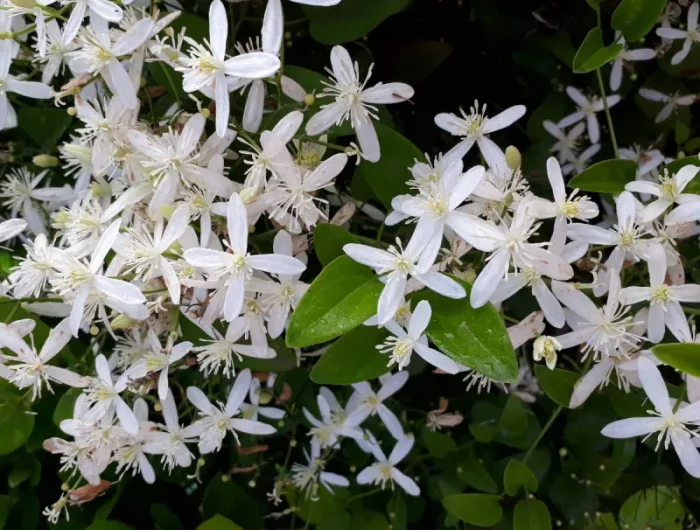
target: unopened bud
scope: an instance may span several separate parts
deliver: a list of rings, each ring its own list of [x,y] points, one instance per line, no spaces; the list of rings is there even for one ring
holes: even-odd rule
[[[511,145],[506,148],[505,153],[505,158],[507,166],[512,170],[518,169],[521,165],[522,161],[522,157],[520,151],[516,147]]]
[[[16,6],[21,8],[30,9],[35,7],[36,5],[36,1],[34,0],[11,0],[11,3]]]
[[[59,161],[57,157],[45,154],[41,154],[33,157],[32,161],[35,165],[39,167],[44,168],[56,167]]]
[[[124,314],[119,314],[112,320],[111,327],[114,329],[129,329],[133,327],[137,324],[137,321],[131,318]]]
[[[75,107],[69,107],[66,112],[71,116],[75,116],[77,113],[77,111]]]
[[[228,475],[222,475],[221,477],[221,481],[225,483],[230,482],[231,479],[230,478]]]
[[[92,161],[92,149],[84,145],[76,144],[65,144],[60,148],[64,153],[76,159],[83,164],[90,165]]]
[[[464,280],[471,284],[473,284],[476,279],[476,274],[474,270],[472,269],[468,269],[462,273],[462,276]]]
[[[92,197],[95,198],[107,197],[111,197],[111,189],[109,185],[105,183],[93,182],[90,185],[92,193]]]
[[[285,425],[285,421],[283,420],[279,420],[277,423],[277,424],[279,428],[283,428]]]
[[[268,392],[264,390],[260,392],[259,399],[259,404],[261,405],[265,405],[269,404],[272,400],[273,396]]]
[[[308,93],[304,95],[304,104],[308,106],[310,106],[314,104],[316,98],[315,98],[314,94]]]
[[[295,447],[297,446],[297,441],[294,439],[292,439],[289,443],[290,447],[294,448]]]
[[[533,360],[538,361],[544,358],[548,368],[551,370],[556,366],[557,357],[557,353],[562,347],[561,343],[556,338],[543,335],[535,339],[533,346]]]
[[[349,469],[351,473],[355,473],[357,471],[357,467],[355,465],[351,465]]]
[[[257,190],[253,187],[248,187],[243,189],[239,192],[239,196],[244,205],[250,202],[258,195]]]
[[[162,405],[160,403],[156,403],[154,406],[154,410],[157,412],[161,412],[162,410]]]
[[[251,480],[248,482],[248,486],[251,488],[255,488],[256,486],[256,482],[255,480]]]
[[[61,484],[61,490],[65,492],[66,490],[67,492],[70,488],[70,486],[66,483],[65,482]]]
[[[98,335],[100,330],[99,329],[97,326],[93,325],[94,326],[91,326],[89,331],[92,336],[94,336]]]
[[[206,119],[207,119],[211,116],[211,112],[210,110],[206,108],[202,108],[200,112],[202,116]]]

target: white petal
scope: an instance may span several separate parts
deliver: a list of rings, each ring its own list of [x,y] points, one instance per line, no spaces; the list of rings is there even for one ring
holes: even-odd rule
[[[574,408],[578,407],[584,403],[588,398],[605,380],[610,374],[612,367],[612,361],[606,359],[593,366],[576,384],[570,399],[569,407]]]
[[[403,490],[408,494],[414,496],[420,496],[420,489],[413,479],[410,478],[394,467],[391,471],[392,477],[396,483],[400,485]]]
[[[457,373],[460,369],[460,365],[442,353],[420,343],[416,343],[414,346],[415,352],[427,362],[432,365],[448,373],[453,374]]]
[[[232,58],[225,61],[224,68],[226,75],[248,79],[260,79],[270,77],[276,73],[280,67],[280,62],[279,58],[272,54],[263,52],[250,52]]]
[[[700,478],[700,454],[694,445],[689,434],[675,429],[670,431],[671,441],[675,450],[684,469],[693,477]],[[695,2],[693,6],[699,6]]]
[[[188,387],[186,392],[188,400],[200,411],[206,414],[210,414],[216,410],[202,390],[193,386]]]
[[[665,417],[670,416],[672,412],[667,388],[662,376],[658,369],[653,362],[645,357],[639,357],[637,364],[638,374],[645,392],[659,413]]]
[[[450,277],[435,271],[428,271],[428,272],[415,276],[415,278],[432,290],[446,297],[454,299],[460,299],[466,297],[466,292],[462,286]]]
[[[228,17],[223,3],[219,0],[214,0],[210,6],[208,18],[209,18],[209,36],[211,49],[215,58],[219,60],[223,61],[226,53],[226,45],[228,33]]]
[[[480,273],[473,285],[470,297],[470,302],[473,308],[477,308],[485,305],[495,292],[506,273],[506,268],[509,264],[510,258],[508,251],[500,250],[491,255],[491,259]]]
[[[251,386],[252,380],[252,375],[250,369],[245,369],[239,373],[231,390],[226,405],[226,413],[232,416],[239,410]]]
[[[612,438],[630,438],[650,434],[657,430],[660,424],[660,419],[655,417],[649,417],[647,418],[630,418],[617,421],[609,424],[601,430],[602,435]]]
[[[257,421],[249,420],[240,418],[236,418],[231,420],[232,427],[234,430],[250,434],[261,435],[269,435],[275,433],[276,429],[268,424]]]

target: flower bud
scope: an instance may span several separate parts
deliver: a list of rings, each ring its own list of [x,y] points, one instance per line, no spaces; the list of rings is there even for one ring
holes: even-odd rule
[[[71,116],[75,116],[77,113],[77,111],[75,107],[70,107],[65,111]]]
[[[92,149],[86,146],[78,144],[64,144],[61,148],[64,153],[76,159],[80,162],[86,165],[90,165],[92,162]]]
[[[138,324],[138,322],[123,314],[119,314],[112,320],[111,327],[116,330],[121,329],[129,329],[133,327]]]
[[[57,157],[45,154],[41,154],[33,157],[32,161],[35,165],[39,167],[44,168],[56,167],[59,161]]]
[[[262,392],[261,390],[259,397],[259,401],[260,405],[265,405],[269,404],[272,400],[273,396],[268,392],[263,390]]]
[[[544,358],[548,368],[551,370],[556,366],[557,358],[557,353],[562,347],[561,343],[556,338],[548,336],[542,335],[535,340],[533,347],[533,360],[538,361]]]
[[[36,1],[34,0],[11,0],[11,3],[16,6],[21,8],[30,9],[35,7],[36,5]]]
[[[93,325],[94,326],[91,326],[89,331],[92,336],[94,336],[98,335],[100,330],[99,329],[97,326]]]
[[[244,204],[248,204],[250,202],[258,195],[257,190],[253,187],[248,187],[242,189],[239,193],[239,197]]]
[[[474,270],[472,269],[468,269],[462,272],[462,278],[466,281],[471,284],[473,284],[476,279],[476,274]]]
[[[202,108],[200,112],[202,116],[206,119],[207,119],[211,116],[211,112],[210,110],[206,108]]]
[[[316,98],[315,98],[314,94],[308,93],[304,96],[304,104],[308,106],[310,106],[314,104]]]
[[[520,151],[516,147],[511,145],[506,148],[505,153],[505,158],[507,166],[512,170],[518,169],[521,165],[522,161],[522,157]]]

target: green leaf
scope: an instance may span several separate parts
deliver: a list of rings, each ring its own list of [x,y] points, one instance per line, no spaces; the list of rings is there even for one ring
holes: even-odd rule
[[[378,280],[371,269],[357,263],[347,256],[341,256],[324,268],[303,296],[291,318],[286,337],[288,347],[299,348],[310,346],[328,341],[350,331],[376,313],[379,296],[384,285]]]
[[[300,509],[298,513],[299,517],[308,523],[317,525],[329,519],[335,518],[337,514],[343,512],[345,507],[347,494],[345,490],[336,491],[337,494],[332,494],[322,487],[319,487],[316,498],[313,498],[295,490],[295,494],[301,495],[301,499],[296,502]]]
[[[59,140],[71,125],[73,118],[64,110],[52,108],[30,107],[22,107],[17,113],[18,127],[30,136],[34,142],[44,150],[54,149]]]
[[[416,160],[424,160],[423,154],[412,142],[390,127],[381,124],[375,124],[381,150],[381,157],[378,162],[373,163],[363,160],[358,167],[362,172],[364,178],[380,200],[389,209],[391,205],[391,201],[395,196],[408,193],[409,189],[407,182],[411,177],[408,168],[414,165]]]
[[[336,341],[323,355],[314,366],[310,374],[311,380],[318,384],[349,385],[376,378],[388,372],[388,357],[377,350],[375,346],[381,344],[388,335],[387,330],[368,326],[359,326]]]
[[[10,383],[3,383],[2,398],[0,405],[0,455],[5,455],[13,452],[24,445],[34,429],[35,420],[35,416],[29,413],[22,401],[20,396],[10,387]]]
[[[178,101],[187,96],[182,87],[183,85],[183,77],[182,73],[178,72],[162,61],[149,63],[148,69],[156,82],[165,89]]]
[[[696,377],[700,377],[700,344],[696,343],[673,343],[671,344],[657,344],[651,348],[652,353],[663,363],[669,365],[678,370]]]
[[[269,359],[261,359],[252,357],[244,356],[241,362],[236,365],[242,369],[248,368],[253,371],[266,372],[285,372],[297,368],[297,358],[295,353],[283,343],[282,339],[276,339],[269,342],[270,347],[276,351],[276,357]]]
[[[396,492],[391,498],[387,504],[387,509],[386,509],[388,517],[394,530],[407,530],[408,525],[407,518],[407,508],[405,499],[400,493]]]
[[[674,133],[675,139],[676,144],[680,146],[688,140],[690,134],[690,130],[688,126],[683,121],[678,121],[675,125],[675,129]]]
[[[522,500],[517,503],[514,511],[513,526],[513,530],[547,530],[552,528],[551,523],[551,517],[548,509],[545,503],[537,499]]]
[[[63,420],[72,418],[73,416],[75,402],[81,393],[81,389],[77,388],[68,388],[68,390],[62,395],[57,404],[52,417],[53,423],[58,426]]]
[[[397,42],[390,41],[386,43],[387,47],[386,53],[392,58],[384,64],[386,78],[407,83],[414,86],[426,78],[448,58],[454,50],[453,46],[445,42],[420,39],[406,42],[397,40]]]
[[[340,44],[361,38],[390,16],[402,10],[407,4],[407,0],[372,0],[371,5],[365,0],[344,0],[335,6],[323,7],[318,7],[303,5],[302,9],[310,21],[310,34],[316,41],[326,45]]]
[[[236,483],[231,481],[223,482],[221,475],[217,475],[210,482],[205,491],[201,507],[202,517],[209,519],[218,514],[230,519],[246,530],[264,530],[265,526],[258,506],[242,487]]]
[[[150,506],[150,513],[155,523],[155,527],[160,530],[184,530],[177,515],[172,511],[164,503],[155,503]]]
[[[197,530],[243,530],[241,527],[229,519],[218,514],[204,522],[197,527]]]
[[[498,486],[484,465],[474,454],[470,454],[466,461],[461,462],[457,468],[457,476],[464,482],[471,487],[482,492],[494,494],[499,492]]]
[[[534,367],[534,371],[540,386],[546,395],[557,404],[568,408],[575,385],[580,378],[580,374],[556,368],[551,370],[544,365],[536,364]]]
[[[186,27],[185,34],[197,42],[201,42],[205,39],[209,40],[209,27],[208,20],[205,18],[194,14],[183,12],[169,25],[174,30],[175,34],[179,34],[182,29]],[[185,50],[189,45],[190,44],[185,44]]]
[[[666,530],[680,530],[683,526],[683,521],[685,517],[685,509],[683,505],[677,488],[673,488],[666,486],[657,486],[636,493],[627,499],[620,509],[619,520],[621,527],[630,530],[645,530],[649,528],[662,528]]]
[[[457,446],[455,442],[448,434],[432,431],[426,427],[423,427],[421,434],[422,439],[432,457],[437,459],[444,458],[449,454],[458,450]]]
[[[8,518],[10,513],[10,510],[13,504],[13,501],[11,497],[7,495],[0,495],[0,529],[3,529]]]
[[[314,230],[313,236],[315,251],[319,260],[324,267],[338,257],[345,255],[342,248],[345,244],[358,242],[357,238],[349,232],[343,228],[329,223],[324,223],[316,226]]]
[[[667,0],[622,0],[614,12],[611,19],[611,26],[615,29],[621,31],[623,35],[628,42],[633,42],[642,39],[654,26],[666,6]]]
[[[598,27],[589,31],[575,55],[573,62],[573,69],[574,73],[588,73],[606,64],[615,58],[622,50],[623,46],[619,44],[604,47],[602,30]]]
[[[527,493],[532,493],[537,491],[538,487],[538,481],[530,468],[519,460],[511,459],[508,463],[505,469],[503,478],[504,484],[504,488],[507,494],[514,497],[522,486]]]
[[[459,279],[455,278],[466,290],[466,297],[458,300],[447,298],[428,290],[417,293],[414,300],[428,300],[432,309],[432,317],[426,333],[438,349],[460,363],[496,381],[513,382],[518,378],[518,366],[514,350],[503,321],[495,307],[491,303],[476,309],[469,303],[470,284]]]
[[[636,163],[630,160],[614,159],[596,163],[589,167],[579,174],[575,176],[569,181],[568,186],[572,188],[590,192],[617,194],[623,191],[626,184],[635,180],[637,168]]]
[[[473,525],[481,527],[490,527],[495,525],[503,518],[503,511],[500,505],[500,497],[496,495],[480,494],[458,494],[443,498],[442,502],[444,507],[451,513],[461,520]]]
[[[95,522],[88,527],[87,530],[133,530],[133,527],[126,524],[122,522],[114,520],[101,520]]]

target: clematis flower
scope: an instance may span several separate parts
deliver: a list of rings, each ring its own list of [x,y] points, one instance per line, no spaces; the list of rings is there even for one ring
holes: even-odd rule
[[[107,360],[104,355],[100,354],[95,359],[95,368],[98,376],[89,383],[87,390],[87,402],[91,407],[87,414],[90,419],[97,420],[104,418],[112,418],[115,413],[125,431],[130,434],[134,435],[138,432],[140,423],[133,411],[119,394],[127,388],[129,377],[125,372],[115,382],[112,377],[111,369]]]
[[[193,455],[187,447],[187,443],[192,443],[196,440],[191,431],[191,427],[183,427],[180,423],[176,404],[172,392],[168,392],[166,398],[161,401],[162,411],[166,426],[161,426],[162,430],[149,432],[143,446],[143,451],[149,454],[162,455],[161,461],[166,469],[171,471],[177,466],[185,468],[191,466]]]
[[[361,471],[357,476],[357,480],[358,484],[367,484],[380,485],[383,489],[388,481],[391,483],[393,488],[394,481],[408,494],[414,496],[420,495],[420,490],[417,484],[410,478],[396,468],[396,467],[412,449],[415,439],[411,436],[407,436],[396,443],[388,458],[387,458],[377,442],[367,444],[375,458],[376,462]]]
[[[560,127],[567,127],[586,119],[588,135],[591,143],[596,144],[600,141],[600,127],[597,119],[596,114],[604,110],[605,105],[602,99],[595,97],[589,99],[585,96],[576,88],[570,86],[565,89],[567,94],[579,108],[573,113],[560,120],[557,125]],[[606,99],[608,107],[612,107],[620,101],[620,96],[615,94],[607,97]]]
[[[696,436],[697,427],[700,423],[700,401],[692,404],[671,402],[666,385],[660,372],[653,362],[641,356],[637,361],[639,378],[646,394],[655,409],[649,412],[650,416],[637,418],[629,418],[613,422],[604,427],[600,434],[612,438],[631,438],[641,436],[649,437],[657,433],[656,451],[663,444],[666,450],[672,445],[679,458],[681,464],[688,473],[695,477],[700,477],[700,454],[693,443],[692,437]]]
[[[686,165],[671,177],[666,169],[663,175],[658,177],[659,182],[636,181],[626,184],[625,189],[628,191],[642,193],[659,197],[654,201],[647,205],[641,213],[640,218],[641,223],[647,223],[655,220],[663,214],[667,209],[675,204],[683,204],[700,199],[699,195],[683,193],[684,189],[697,174],[700,168],[693,165]]]
[[[693,43],[700,41],[700,33],[698,30],[698,16],[700,12],[700,6],[697,2],[693,2],[687,12],[687,21],[685,30],[668,27],[660,27],[656,29],[656,34],[664,39],[675,40],[683,39],[683,43],[681,49],[672,56],[670,64],[675,65],[679,64],[689,55]]]
[[[124,15],[123,10],[115,3],[108,0],[59,0],[63,6],[74,4],[67,22],[64,27],[64,42],[68,43],[74,40],[83,24],[83,20],[87,11],[92,21],[95,16],[108,22],[112,22],[116,23],[121,21]]]
[[[349,483],[348,479],[338,474],[329,472],[324,470],[325,463],[321,457],[320,444],[312,440],[310,447],[310,454],[305,448],[303,452],[307,463],[305,464],[294,463],[291,468],[292,476],[291,478],[296,488],[306,493],[307,497],[314,499],[316,498],[318,484],[321,484],[329,493],[333,493],[331,486],[348,487]]]
[[[620,36],[619,30],[615,35],[615,42],[622,45],[623,49],[618,53],[613,62],[610,75],[610,88],[615,93],[621,86],[623,70],[626,62],[651,60],[656,57],[656,50],[649,48],[645,48],[629,49],[624,38]]]
[[[371,162],[377,162],[380,157],[380,148],[377,135],[371,120],[378,120],[377,109],[374,105],[400,103],[412,98],[415,92],[409,85],[402,83],[379,83],[370,88],[365,88],[371,75],[373,65],[370,65],[367,77],[364,82],[360,81],[359,64],[353,62],[347,50],[341,46],[334,46],[331,52],[331,62],[332,70],[330,83],[326,83],[322,93],[316,97],[333,97],[336,101],[326,105],[310,119],[306,126],[306,134],[310,136],[318,136],[334,125],[340,125],[349,118],[365,158]]]
[[[22,219],[11,219],[9,220],[0,222],[0,242],[3,242],[13,238],[23,232],[28,226],[26,221]]]
[[[566,132],[555,123],[551,121],[545,120],[542,124],[543,128],[556,140],[554,144],[550,149],[550,152],[556,153],[558,161],[562,164],[576,160],[581,137],[587,126],[583,123],[577,124]]]
[[[673,113],[677,111],[679,107],[692,105],[695,101],[697,97],[696,95],[683,95],[676,93],[668,95],[652,89],[644,88],[640,88],[639,95],[644,98],[651,101],[664,104],[655,119],[655,123],[661,123],[668,119]]]
[[[378,415],[391,434],[399,441],[405,436],[402,425],[396,416],[383,402],[401,390],[408,380],[409,376],[408,371],[399,371],[385,378],[380,378],[381,386],[380,390],[375,393],[368,381],[353,384],[354,393],[351,397],[349,407],[353,409],[349,416],[349,421],[361,424],[368,416]]]

